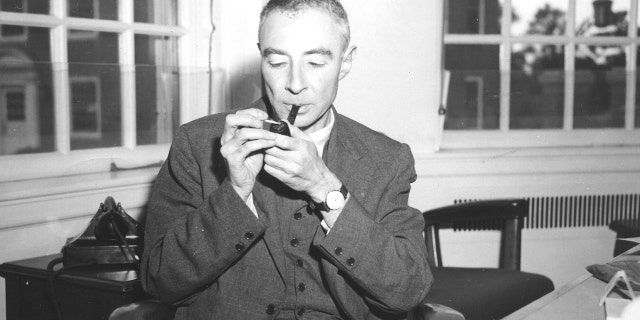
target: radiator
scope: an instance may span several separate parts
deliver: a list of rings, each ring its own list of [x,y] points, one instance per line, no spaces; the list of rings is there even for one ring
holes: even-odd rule
[[[524,221],[524,228],[529,229],[572,228],[589,227],[608,226],[611,221],[622,219],[640,219],[640,194],[614,194],[610,195],[588,195],[541,197],[524,197],[529,200],[529,216]],[[471,223],[464,226],[458,226],[457,230],[465,230],[492,229],[498,226],[489,224],[480,225]],[[473,201],[478,199],[456,199],[453,204]]]

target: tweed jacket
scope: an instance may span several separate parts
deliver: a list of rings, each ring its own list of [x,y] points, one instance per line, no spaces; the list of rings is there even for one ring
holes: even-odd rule
[[[224,127],[225,113],[204,117],[181,126],[176,133],[169,155],[159,173],[152,189],[146,219],[145,248],[141,265],[142,282],[145,290],[162,301],[177,307],[176,319],[273,319],[281,304],[285,290],[284,242],[275,216],[293,208],[280,208],[278,199],[287,195],[274,185],[266,172],[260,172],[253,193],[258,219],[234,190],[229,181],[224,160],[220,154],[220,138]],[[416,179],[413,157],[408,146],[393,140],[337,113],[334,108],[335,122],[327,144],[325,161],[328,167],[348,188],[351,196],[328,234],[323,230],[319,222],[311,245],[321,253],[322,281],[340,313],[339,317],[346,319],[403,319],[408,310],[423,300],[433,280],[426,258],[426,249],[422,235],[424,221],[420,212],[408,206],[409,185]],[[250,107],[265,109],[265,104],[260,100]]]

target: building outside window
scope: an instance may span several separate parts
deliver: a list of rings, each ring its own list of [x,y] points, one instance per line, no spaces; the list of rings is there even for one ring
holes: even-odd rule
[[[0,162],[9,167],[34,159],[65,155],[68,162],[76,156],[76,151],[92,149],[98,150],[109,149],[121,158],[146,156],[145,150],[164,150],[149,158],[148,162],[162,161],[158,154],[165,155],[174,132],[180,122],[180,55],[178,42],[188,31],[178,25],[178,0],[0,0],[0,86],[3,96],[2,130],[0,134]],[[6,127],[20,116],[24,125],[35,138],[16,141]],[[30,88],[19,93],[5,89],[17,87]],[[192,4],[186,3],[181,4],[187,8]],[[10,179],[0,176],[0,181]]]
[[[444,99],[447,109],[444,127],[444,147],[462,147],[630,145],[640,143],[640,120],[637,71],[638,59],[638,0],[445,0],[444,68],[449,72],[448,94]]]

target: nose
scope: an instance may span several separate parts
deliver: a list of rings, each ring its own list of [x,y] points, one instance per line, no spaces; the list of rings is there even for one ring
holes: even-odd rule
[[[292,65],[289,71],[288,80],[286,85],[287,85],[286,89],[293,94],[299,94],[307,88],[305,76],[301,68],[295,65]]]

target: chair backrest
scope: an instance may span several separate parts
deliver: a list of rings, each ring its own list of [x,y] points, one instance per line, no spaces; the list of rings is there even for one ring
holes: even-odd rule
[[[496,200],[483,200],[461,203],[429,210],[423,213],[425,220],[425,242],[427,246],[429,263],[433,266],[442,266],[442,257],[440,245],[439,229],[446,228],[479,230],[498,229],[502,231],[501,235],[500,258],[499,267],[507,269],[520,270],[521,246],[521,238],[524,218],[528,216],[529,210],[529,202],[525,199],[498,199]]]

